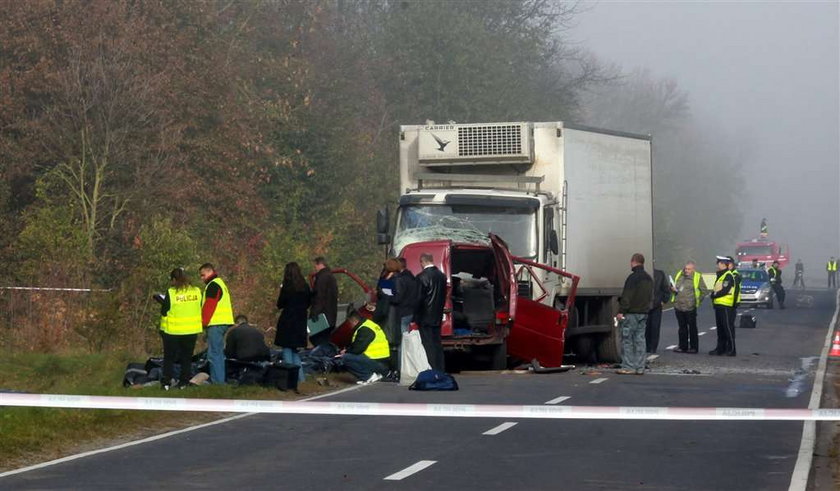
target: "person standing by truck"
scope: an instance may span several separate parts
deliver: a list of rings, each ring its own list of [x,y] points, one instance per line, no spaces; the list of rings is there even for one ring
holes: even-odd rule
[[[779,303],[780,309],[785,309],[784,303],[785,299],[785,291],[782,282],[782,273],[779,267],[779,261],[774,261],[768,270],[771,286]]]
[[[621,369],[617,370],[617,374],[630,374],[643,375],[646,361],[645,348],[645,331],[647,318],[653,296],[653,279],[644,270],[645,257],[640,253],[636,253],[631,257],[630,264],[632,272],[626,279],[621,296],[619,300],[620,312],[617,317],[621,325],[622,349],[622,358]]]
[[[692,260],[685,264],[684,268],[675,275],[672,299],[678,324],[678,347],[674,349],[674,353],[682,353],[697,354],[699,349],[699,341],[697,325],[697,311],[704,297],[709,292],[700,272],[696,271],[696,265]]]
[[[434,264],[434,259],[431,253],[421,253],[420,262],[423,269],[417,276],[420,293],[420,300],[415,320],[419,324],[421,339],[431,368],[441,372],[445,372],[445,363],[441,335],[441,327],[446,291],[446,277]]]
[[[713,301],[716,322],[717,344],[716,348],[708,353],[709,355],[718,356],[736,356],[735,338],[733,334],[734,328],[732,321],[736,301],[735,288],[735,279],[729,268],[730,258],[723,256],[717,256],[717,276],[711,297]]]
[[[657,352],[659,341],[662,316],[662,308],[667,303],[671,293],[669,283],[663,271],[653,268],[653,289],[651,309],[648,313],[645,332],[646,350],[647,354],[653,354]]]
[[[838,262],[833,255],[828,262],[826,268],[828,275],[828,288],[836,288],[837,286],[836,278],[838,269]]]

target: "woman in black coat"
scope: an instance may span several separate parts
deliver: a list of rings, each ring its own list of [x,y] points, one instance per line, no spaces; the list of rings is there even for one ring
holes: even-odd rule
[[[284,364],[301,366],[299,374],[299,382],[303,381],[304,373],[297,350],[307,346],[307,312],[310,305],[311,295],[310,289],[303,277],[299,266],[295,261],[285,265],[284,276],[276,306],[282,311],[276,329],[275,345],[282,347],[282,360]]]

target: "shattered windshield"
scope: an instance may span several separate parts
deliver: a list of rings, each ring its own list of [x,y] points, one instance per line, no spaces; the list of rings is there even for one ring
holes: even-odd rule
[[[489,245],[488,233],[494,233],[505,241],[514,255],[525,257],[536,257],[537,251],[535,210],[522,208],[470,205],[442,205],[409,205],[401,208],[394,240],[394,249],[398,252],[406,245],[420,241],[448,239],[458,242],[475,243]]]

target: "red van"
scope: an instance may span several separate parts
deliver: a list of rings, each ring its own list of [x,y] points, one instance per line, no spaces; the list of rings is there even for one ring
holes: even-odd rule
[[[457,243],[450,240],[420,242],[404,246],[400,256],[405,258],[409,269],[416,275],[421,269],[419,258],[422,253],[432,253],[436,265],[447,277],[447,291],[441,330],[444,349],[463,351],[487,360],[490,369],[502,369],[507,366],[508,356],[527,362],[536,359],[543,367],[559,367],[563,363],[564,339],[569,313],[573,308],[579,277],[555,268],[511,255],[505,243],[499,238],[491,234],[486,244],[470,243]],[[571,287],[560,310],[540,302],[550,295],[533,269],[542,269],[571,280]],[[353,316],[349,316],[330,339],[339,346],[347,346],[355,324]],[[370,317],[375,299],[373,289],[347,270],[334,270],[338,274],[348,274],[368,293],[369,303],[356,311],[359,316]],[[543,295],[532,296],[532,288],[541,289]]]

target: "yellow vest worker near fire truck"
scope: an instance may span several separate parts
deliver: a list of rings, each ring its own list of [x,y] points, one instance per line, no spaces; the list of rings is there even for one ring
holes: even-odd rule
[[[778,261],[774,261],[768,271],[768,275],[770,279],[771,286],[775,294],[780,306],[780,309],[785,309],[784,303],[786,294],[782,282],[782,273],[780,269],[780,264]]]
[[[166,391],[171,387],[174,373],[174,362],[177,357],[180,367],[178,388],[183,388],[189,385],[191,377],[191,361],[198,334],[202,333],[201,312],[202,291],[197,287],[192,286],[183,268],[176,268],[170,274],[171,285],[161,303],[161,327],[164,351],[163,374],[161,381],[162,386]]]
[[[838,268],[838,261],[835,257],[831,257],[827,264],[826,269],[828,276],[828,288],[837,288],[837,280],[836,280]]]
[[[716,348],[708,353],[711,355],[728,356],[736,356],[736,351],[734,333],[733,314],[736,302],[736,283],[733,273],[729,270],[730,258],[723,256],[717,256],[717,275],[713,290],[710,296],[713,301],[716,322],[717,344]]]

